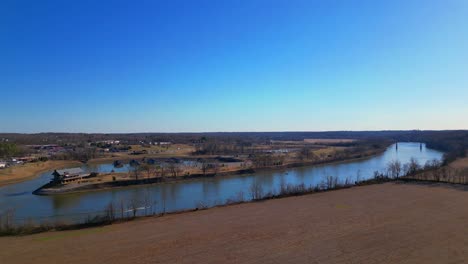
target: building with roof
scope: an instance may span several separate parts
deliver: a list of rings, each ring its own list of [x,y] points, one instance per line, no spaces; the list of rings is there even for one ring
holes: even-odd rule
[[[53,181],[57,183],[67,183],[77,181],[83,179],[92,177],[96,175],[95,173],[87,173],[81,168],[77,167],[75,168],[70,168],[59,170],[55,170],[53,174],[52,175],[54,176]]]

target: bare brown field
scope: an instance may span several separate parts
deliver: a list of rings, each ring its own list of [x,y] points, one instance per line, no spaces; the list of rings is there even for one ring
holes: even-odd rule
[[[217,208],[201,211],[149,218],[98,228],[70,231],[43,233],[29,236],[0,238],[0,263],[111,263],[115,264],[126,263],[370,263],[464,263],[468,257],[468,208],[466,204],[468,192],[445,185],[402,184],[388,183],[328,192]]]
[[[21,182],[35,177],[39,174],[47,171],[69,167],[77,166],[81,166],[82,163],[75,161],[48,161],[44,162],[27,163],[18,165],[4,169],[0,169],[0,186]]]
[[[304,139],[304,142],[314,144],[328,144],[345,143],[350,143],[356,141],[355,139]]]
[[[189,145],[183,144],[172,144],[168,145],[161,145],[163,146],[155,145],[144,146],[140,145],[130,145],[131,147],[131,151],[144,151],[142,150],[153,151],[162,154],[168,154],[185,155],[189,154],[194,151],[194,147]]]
[[[458,159],[451,163],[450,166],[451,167],[455,169],[463,169],[468,168],[468,157],[464,158]]]

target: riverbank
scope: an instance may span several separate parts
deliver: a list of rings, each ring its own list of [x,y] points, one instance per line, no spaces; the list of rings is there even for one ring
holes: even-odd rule
[[[57,187],[48,183],[34,191],[33,194],[38,195],[54,195],[76,193],[121,188],[140,185],[151,185],[158,184],[175,183],[192,180],[196,180],[218,176],[240,175],[241,174],[253,173],[257,171],[250,169],[243,170],[239,170],[214,174],[196,174],[173,177],[142,178],[137,180],[133,179],[120,180],[94,183],[72,184],[63,185]],[[110,175],[117,175],[120,173],[114,173]]]
[[[142,185],[177,183],[183,181],[194,180],[213,177],[220,177],[234,175],[250,174],[258,172],[274,171],[283,170],[291,168],[319,165],[329,165],[357,161],[367,159],[382,153],[387,149],[387,147],[364,153],[358,154],[354,157],[344,160],[318,161],[307,161],[297,162],[274,166],[254,168],[244,169],[237,169],[215,173],[195,174],[186,175],[175,177],[159,177],[135,179],[115,180],[101,181],[94,183],[70,184],[57,187],[49,183],[42,186],[33,192],[33,194],[40,195],[54,195],[75,193],[104,190],[115,188],[123,188],[131,186]],[[107,177],[108,179],[112,179],[112,177]]]
[[[447,184],[432,185],[418,184],[387,183],[376,185],[354,187],[349,189],[235,205],[160,217],[142,218],[134,221],[97,228],[70,231],[50,232],[28,236],[0,238],[0,263],[29,263],[32,258],[38,264],[54,262],[81,263],[85,262],[98,263],[216,263],[347,263],[351,259],[357,263],[461,263],[468,258],[468,253],[463,247],[468,241],[464,228],[468,213],[465,203],[468,192],[458,190]],[[26,248],[29,254],[23,254]]]
[[[60,169],[68,167],[80,166],[84,165],[78,161],[62,161],[51,161],[28,163],[22,164],[11,167],[4,169],[0,169],[0,186],[18,183],[32,179],[45,172],[57,169]]]

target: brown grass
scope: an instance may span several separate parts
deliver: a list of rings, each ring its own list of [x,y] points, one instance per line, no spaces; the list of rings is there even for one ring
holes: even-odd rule
[[[464,263],[468,257],[468,227],[466,223],[468,212],[466,204],[467,192],[441,185],[427,185],[387,183],[329,192],[218,208],[157,218],[149,218],[98,228],[71,231],[51,232],[28,236],[0,238],[0,263],[49,263],[243,263]]]
[[[10,167],[5,169],[0,169],[0,186],[17,183],[31,179],[38,176],[39,174],[47,171],[69,167],[80,166],[83,164],[77,161],[47,161],[44,162],[27,163]]]
[[[127,161],[134,159],[140,159],[144,157],[149,158],[158,158],[165,157],[163,158],[174,157],[185,157],[190,155],[195,149],[191,146],[183,144],[175,144],[168,147],[168,148],[157,146],[144,147],[140,145],[132,145],[132,149],[128,152],[116,153],[108,153],[105,157],[93,159],[89,160],[88,163],[93,164],[99,164],[108,162],[112,162],[116,160]],[[141,151],[145,150],[149,152],[149,154],[133,155],[130,153],[133,151]]]
[[[468,168],[468,157],[464,158],[458,159],[451,163],[450,166],[451,167],[455,169],[463,169]]]
[[[304,139],[304,142],[314,144],[328,144],[345,143],[350,143],[356,141],[355,139]]]
[[[324,155],[332,155],[340,151],[347,149],[346,147],[329,147],[325,148],[321,148],[317,150],[313,150],[313,153],[317,155],[323,154]]]

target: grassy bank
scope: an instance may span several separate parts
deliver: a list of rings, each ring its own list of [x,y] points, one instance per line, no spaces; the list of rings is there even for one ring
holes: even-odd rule
[[[81,166],[83,163],[76,161],[62,161],[55,161],[37,162],[21,164],[17,165],[4,169],[0,169],[0,186],[22,182],[36,177],[45,172],[57,169],[76,166]]]

